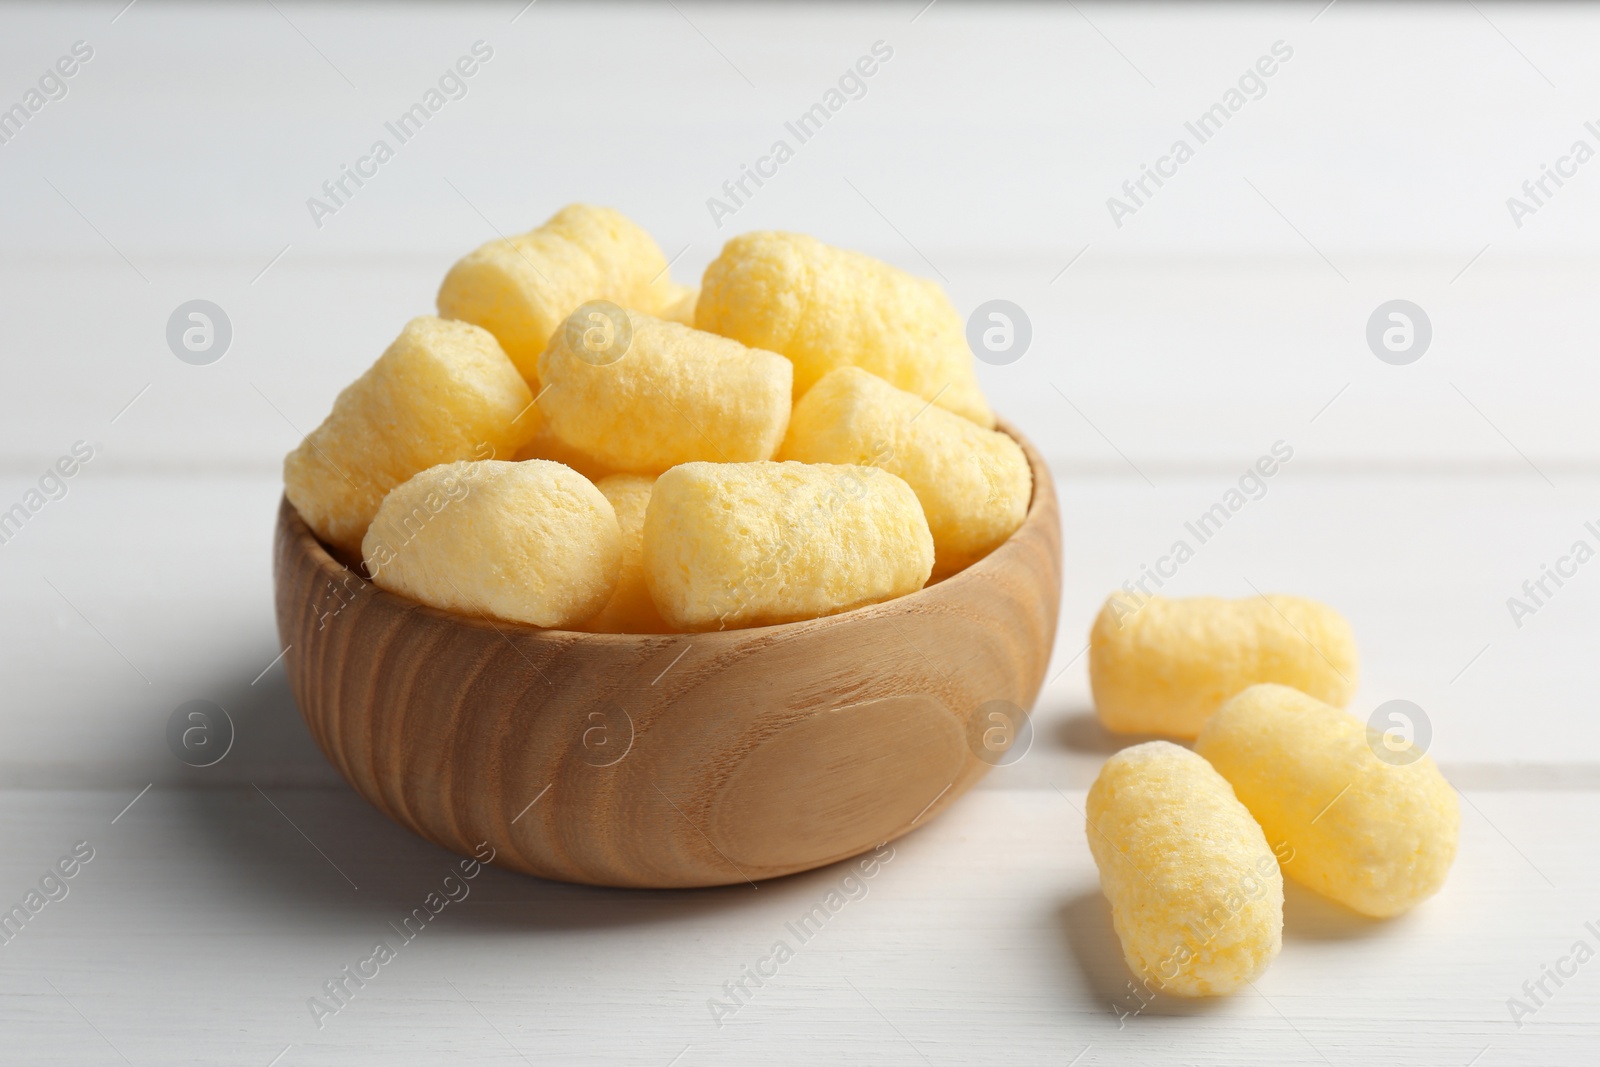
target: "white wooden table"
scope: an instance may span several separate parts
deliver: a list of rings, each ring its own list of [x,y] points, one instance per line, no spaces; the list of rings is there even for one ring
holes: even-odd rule
[[[1600,962],[1588,961],[1517,1024],[1507,1005],[1582,940],[1600,950],[1599,561],[1582,566],[1517,625],[1506,604],[1581,539],[1600,549],[1600,368],[1593,358],[1600,164],[1584,165],[1517,227],[1505,201],[1593,132],[1600,11],[1485,4],[1394,10],[1319,2],[1222,10],[897,4],[825,8],[664,5],[324,9],[287,3],[221,9],[116,3],[0,10],[0,109],[11,105],[80,40],[94,53],[0,150],[0,512],[81,440],[95,456],[0,547],[0,908],[19,903],[78,841],[94,855],[0,951],[0,1062],[25,1064],[774,1063],[1588,1064],[1600,1057]],[[655,232],[682,278],[694,278],[730,232],[772,226],[804,230],[943,279],[963,311],[1000,296],[1026,309],[1034,345],[1017,363],[980,368],[990,398],[1050,456],[1063,500],[1068,565],[1058,645],[1030,753],[895,848],[877,876],[732,1014],[708,1007],[847,873],[830,868],[752,888],[650,894],[560,886],[489,869],[319,1027],[307,1004],[436,889],[454,859],[387,822],[340,782],[307,738],[276,661],[268,553],[280,458],[431,294],[455,254],[579,198],[617,205]],[[1095,725],[1080,648],[1101,598],[1154,560],[1278,440],[1294,457],[1167,585],[1173,595],[1279,590],[1325,598],[1352,618],[1365,660],[1357,712],[1400,696],[1426,710],[1435,756],[1463,796],[1462,854],[1443,894],[1401,920],[1368,924],[1291,887],[1283,953],[1250,995],[1135,1008],[1081,828],[1082,795],[1116,740]],[[493,58],[319,229],[305,204],[481,39]],[[880,40],[894,55],[719,231],[705,205]],[[1280,40],[1294,55],[1119,228],[1105,205]],[[172,709],[193,698],[225,705],[239,728],[233,751],[210,769],[179,764],[163,738]],[[234,327],[230,351],[209,367],[179,362],[163,336],[172,309],[195,297],[220,304]],[[1430,350],[1407,367],[1380,362],[1364,339],[1372,310],[1396,297],[1422,305],[1434,328]]]

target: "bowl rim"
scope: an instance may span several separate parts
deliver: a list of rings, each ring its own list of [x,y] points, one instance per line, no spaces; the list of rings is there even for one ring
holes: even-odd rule
[[[677,631],[661,633],[602,633],[541,627],[482,614],[465,614],[436,607],[382,587],[364,573],[364,565],[350,566],[336,557],[311,529],[285,494],[281,495],[278,524],[280,536],[294,539],[300,556],[308,556],[318,571],[328,574],[330,582],[339,573],[353,574],[368,588],[365,594],[390,599],[397,610],[420,612],[440,620],[480,627],[486,625],[508,638],[514,636],[526,640],[557,640],[564,644],[581,639],[586,645],[632,647],[642,643],[668,643],[679,640],[776,637],[880,614],[901,614],[986,577],[988,571],[1002,566],[1001,556],[1010,554],[1019,538],[1039,527],[1046,510],[1055,511],[1057,502],[1052,473],[1036,447],[1010,423],[997,417],[995,428],[1021,446],[1032,476],[1031,498],[1023,521],[1007,539],[983,557],[959,571],[911,593],[818,618],[755,626],[704,631]]]

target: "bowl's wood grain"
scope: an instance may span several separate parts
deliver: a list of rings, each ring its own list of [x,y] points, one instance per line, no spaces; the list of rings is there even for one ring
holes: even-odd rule
[[[1060,519],[1049,470],[1020,435],[1033,470],[1035,490],[1024,526],[990,556],[956,575],[907,597],[823,619],[762,628],[685,635],[599,635],[553,631],[439,611],[373,586],[328,553],[285,500],[279,510],[274,562],[277,617],[292,691],[319,747],[358,791],[392,818],[445,848],[468,855],[487,843],[500,865],[550,878],[616,886],[679,887],[736,883],[802,871],[854,855],[930,820],[982,776],[980,706],[997,699],[1031,709],[1051,654],[1060,593]]]

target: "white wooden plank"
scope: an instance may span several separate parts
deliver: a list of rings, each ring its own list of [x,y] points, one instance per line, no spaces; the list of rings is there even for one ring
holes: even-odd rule
[[[1505,1003],[1588,932],[1598,880],[1592,854],[1570,848],[1570,828],[1600,817],[1600,796],[1564,796],[1562,819],[1550,819],[1550,794],[1482,793],[1464,810],[1462,852],[1445,892],[1410,915],[1385,924],[1360,921],[1298,890],[1290,893],[1283,953],[1252,993],[1199,1005],[1159,1002],[1125,1020],[1112,1007],[1128,982],[1082,833],[1082,791],[979,791],[900,844],[869,881],[845,883],[843,866],[760,885],[702,892],[623,892],[563,886],[495,871],[482,874],[319,1030],[306,1003],[326,980],[364,956],[444,878],[452,858],[392,826],[345,790],[280,790],[268,802],[251,789],[216,792],[153,790],[111,826],[133,793],[0,791],[8,849],[0,863],[2,892],[18,897],[76,840],[90,840],[96,856],[0,955],[0,1020],[36,1063],[264,1063],[290,1045],[282,1065],[429,1063],[468,1055],[489,1062],[687,1064],[788,1062],[803,1043],[809,1059],[929,1064],[1047,1062],[1131,1064],[1176,1058],[1194,1064],[1446,1063],[1575,1064],[1599,1039],[1600,988],[1590,962],[1517,1029]],[[717,1028],[706,1003],[783,938],[796,955]],[[835,888],[856,894],[803,944],[787,927]]]
[[[97,48],[63,100],[47,105],[5,151],[0,202],[15,249],[108,251],[40,179],[46,175],[135,262],[153,253],[259,249],[263,262],[289,240],[342,251],[455,246],[472,212],[441,184],[444,174],[502,225],[576,196],[623,201],[675,241],[707,240],[716,231],[704,201],[761,154],[878,39],[896,49],[893,57],[728,225],[830,231],[853,245],[894,238],[841,179],[846,175],[919,246],[1075,251],[1085,243],[1162,252],[1275,251],[1316,260],[1302,240],[1241,178],[1245,175],[1336,264],[1345,251],[1452,251],[1463,265],[1479,248],[1590,252],[1600,216],[1578,177],[1519,231],[1504,202],[1583,134],[1600,78],[1589,61],[1600,27],[1596,12],[1564,6],[1484,5],[1487,19],[1468,9],[1337,5],[1312,23],[1316,5],[1252,5],[1226,10],[938,3],[913,21],[924,2],[853,6],[534,6],[512,25],[519,3],[339,9],[292,3],[238,10],[145,2],[116,20],[100,6],[44,5],[10,11],[0,53],[15,97],[78,38]],[[479,38],[497,49],[462,99],[450,103],[320,232],[304,205]],[[1105,206],[1280,39],[1296,51],[1250,102],[1187,164],[1120,230]]]
[[[1195,267],[1149,260],[1096,260],[1092,252],[1052,286],[1063,259],[958,255],[938,258],[964,314],[997,296],[1020,305],[1032,322],[1033,345],[1017,363],[978,367],[993,405],[1034,439],[1054,462],[1098,470],[1197,465],[1222,472],[1247,465],[1280,438],[1295,446],[1299,463],[1422,470],[1446,468],[1513,472],[1560,487],[1567,472],[1600,470],[1600,436],[1588,400],[1600,390],[1600,369],[1585,357],[1587,321],[1576,313],[1600,279],[1600,261],[1485,263],[1451,287],[1455,261],[1438,256],[1418,263],[1375,262],[1349,287],[1306,264],[1254,260]],[[0,286],[13,296],[0,330],[8,354],[6,417],[0,424],[0,465],[25,471],[48,462],[79,438],[105,443],[104,465],[127,469],[276,469],[282,453],[326,415],[337,392],[373,362],[411,316],[431,312],[438,282],[456,253],[491,235],[478,221],[462,220],[455,246],[430,255],[312,258],[293,248],[256,283],[253,279],[282,247],[216,260],[170,262],[145,285],[119,262],[55,260],[0,265]],[[1398,293],[1420,303],[1432,319],[1436,340],[1421,361],[1408,367],[1382,364],[1365,345],[1365,324],[1372,310]],[[196,297],[219,303],[233,324],[232,346],[219,363],[193,367],[176,359],[164,339],[168,318],[180,304]],[[694,280],[717,247],[706,243],[685,253],[678,275]],[[880,244],[874,249],[927,274],[906,250]],[[552,204],[528,205],[529,224]],[[93,294],[95,313],[83,314],[84,294]]]

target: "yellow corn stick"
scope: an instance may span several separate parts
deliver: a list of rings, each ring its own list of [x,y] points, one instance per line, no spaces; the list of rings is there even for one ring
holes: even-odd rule
[[[1261,974],[1281,949],[1283,888],[1279,866],[1260,827],[1223,778],[1202,758],[1170,742],[1158,741],[1133,746],[1116,753],[1103,766],[1086,799],[1087,837],[1128,966],[1148,991],[1187,997],[1212,996],[1233,992]]]
[[[643,538],[644,571],[652,597],[665,620],[682,630],[709,630],[763,625],[822,617],[920,590],[931,572],[934,546],[921,507],[909,486],[896,476],[871,467],[767,462],[725,464],[696,462],[676,466],[657,479],[646,514]]]
[[[476,326],[424,316],[413,319],[371,368],[340,393],[329,416],[284,460],[286,496],[321,540],[351,554],[359,551],[363,535],[387,492],[410,477],[437,464],[472,458],[509,457],[538,431],[538,417],[530,391],[491,334]]]
[[[738,462],[770,459],[782,441],[789,417],[791,364],[774,353],[748,348],[739,342],[602,303],[585,303],[557,332],[538,362],[538,374],[547,392],[539,404],[552,437],[597,465],[617,472],[656,473],[689,461]]]
[[[1285,685],[1263,684],[1250,687],[1223,704],[1201,733],[1194,747],[1229,783],[1272,841],[1284,854],[1283,872],[1300,883],[1363,914],[1380,918],[1398,915],[1440,890],[1457,852],[1460,816],[1454,791],[1428,756],[1412,749],[1397,753],[1356,717]]]
[[[856,365],[897,386],[991,429],[995,420],[979,388],[961,317],[939,286],[859,253],[836,248],[802,235],[771,231],[746,234],[730,240],[706,270],[695,314],[696,326],[788,357],[795,364],[794,389],[797,400],[828,371],[843,365]]]
[[[361,546],[368,571],[379,586],[443,610],[553,628],[567,628],[592,616],[604,606],[616,590],[622,557],[621,535],[612,504],[590,481],[560,464],[533,459],[525,462],[462,462],[433,467],[396,488],[385,499]]]
[[[652,315],[682,298],[683,288],[670,282],[667,259],[647,232],[613,209],[575,204],[565,207],[537,229],[519,236],[491,241],[459,260],[446,275],[436,299],[440,316],[481,325],[494,334],[531,387],[537,392],[535,364],[553,332],[572,311],[585,301],[602,299]]]
[[[780,458],[804,462],[873,465],[901,477],[912,487],[923,507],[935,543],[934,577],[942,577],[965,568],[1003,543],[1023,522],[1033,491],[1030,465],[1020,446],[1007,434],[982,428],[856,367],[839,367],[827,373],[796,403]]]
[[[1192,739],[1222,702],[1254,683],[1273,682],[1289,685],[1341,707],[1355,692],[1358,675],[1358,654],[1349,624],[1338,612],[1316,601],[1290,596],[1253,597],[1234,601],[1208,597],[1169,599],[1154,597],[1142,600],[1117,593],[1108,598],[1091,630],[1089,670],[1097,714],[1108,730],[1127,733],[1154,733]]]

